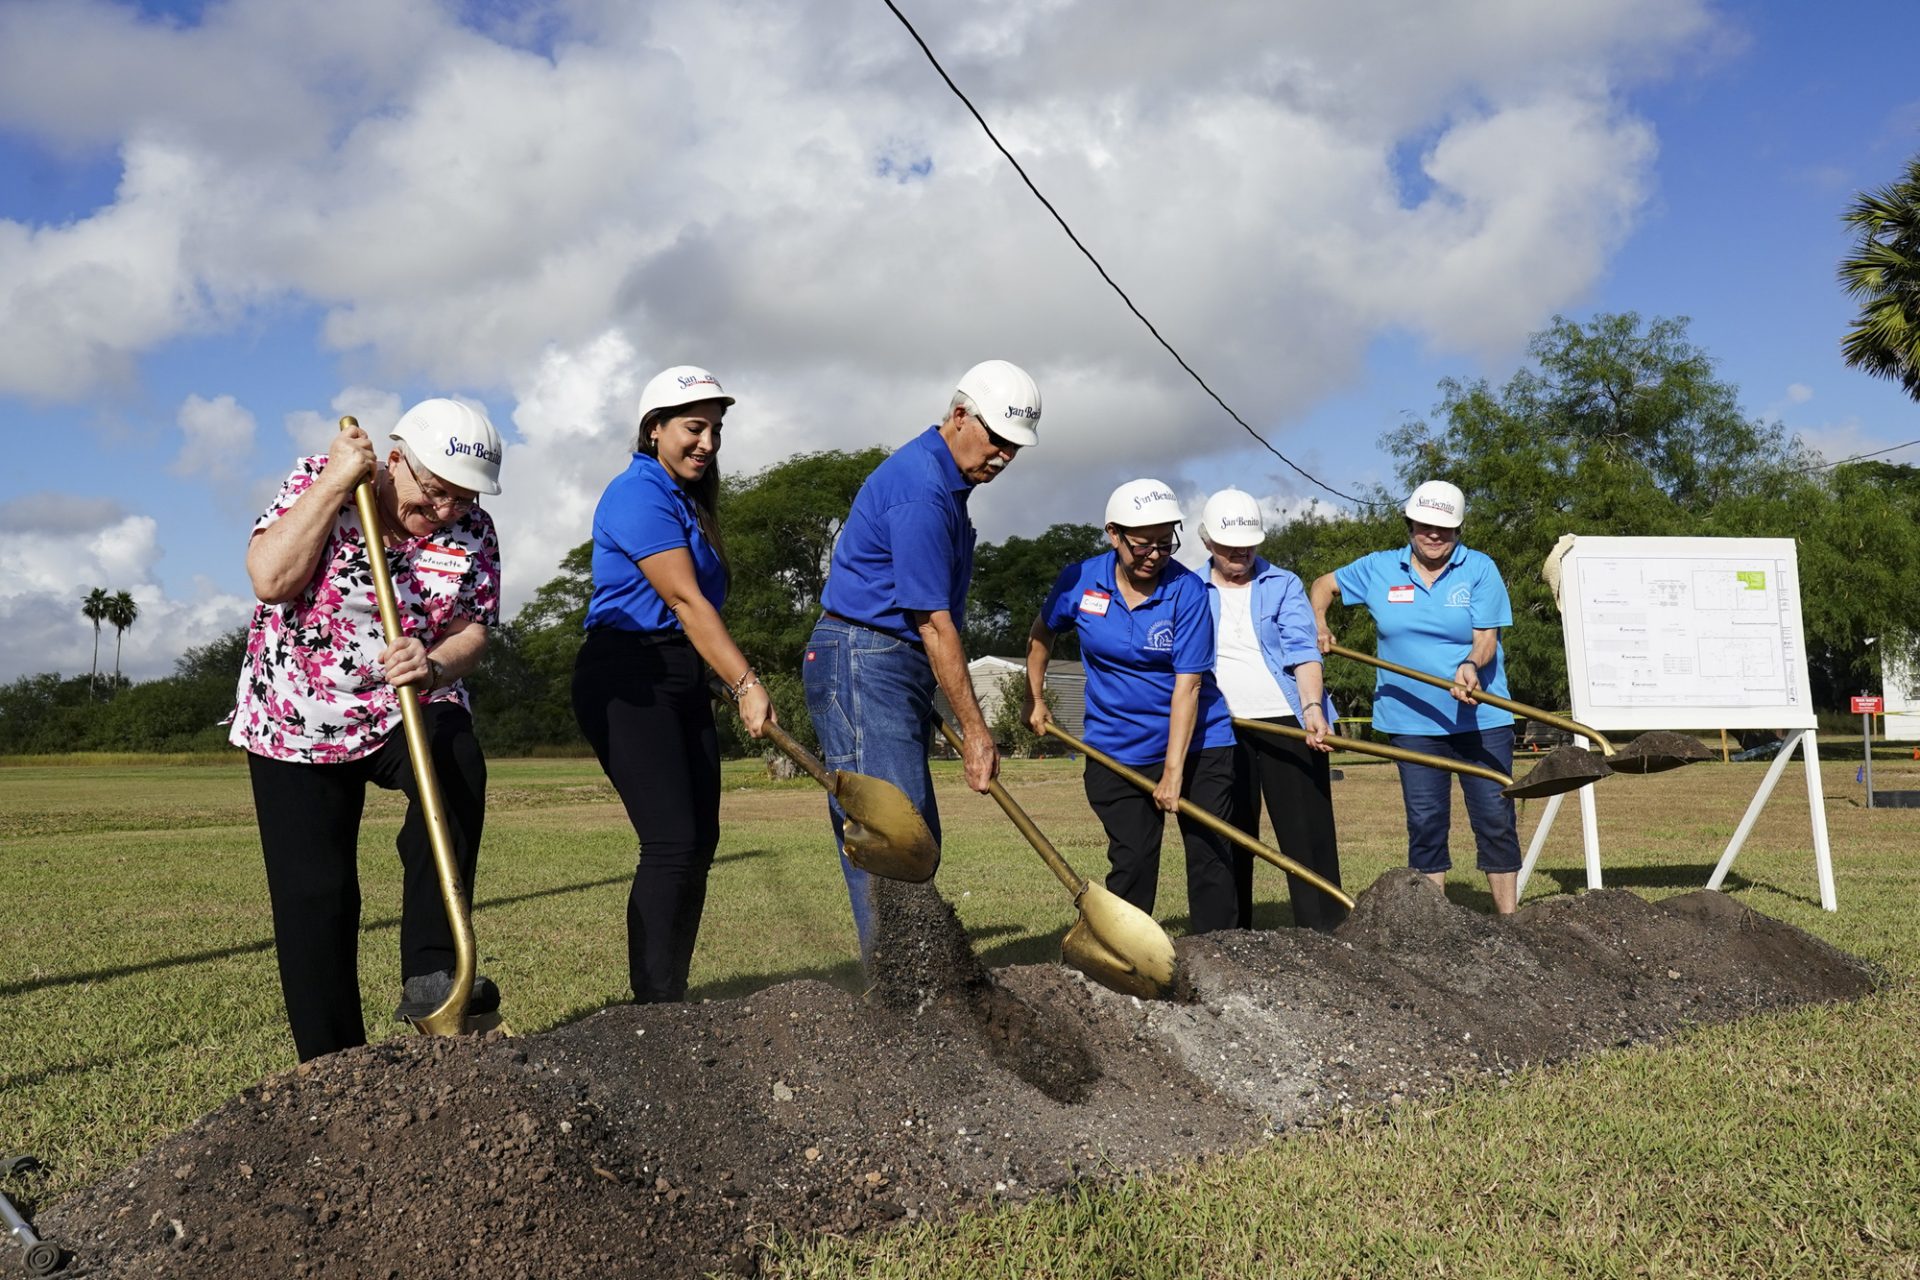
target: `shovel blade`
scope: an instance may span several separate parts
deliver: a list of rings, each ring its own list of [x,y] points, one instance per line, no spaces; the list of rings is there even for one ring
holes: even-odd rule
[[[1171,994],[1176,958],[1170,938],[1152,917],[1100,886],[1088,883],[1079,898],[1080,916],[1062,941],[1063,962],[1111,990],[1144,998],[1166,998]]]
[[[1572,791],[1609,776],[1613,771],[1605,760],[1591,752],[1567,745],[1550,752],[1523,778],[1503,789],[1502,794],[1513,799],[1539,798]]]
[[[866,872],[889,879],[918,883],[931,879],[939,863],[939,847],[921,814],[898,787],[882,779],[844,771],[834,774],[834,794],[846,817],[842,842],[849,861]]]
[[[1698,739],[1689,735],[1666,731],[1652,731],[1641,734],[1606,760],[1613,771],[1619,773],[1648,774],[1657,773],[1712,759],[1712,752]]]

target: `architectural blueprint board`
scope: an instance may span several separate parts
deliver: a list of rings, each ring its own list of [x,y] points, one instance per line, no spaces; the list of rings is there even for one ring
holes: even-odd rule
[[[1795,542],[1790,539],[1580,537],[1562,561],[1562,607],[1574,718],[1602,730],[1747,728],[1812,729],[1815,725],[1806,665]]]

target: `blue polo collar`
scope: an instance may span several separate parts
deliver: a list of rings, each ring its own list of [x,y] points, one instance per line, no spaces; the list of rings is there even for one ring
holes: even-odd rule
[[[941,476],[950,492],[969,493],[975,486],[962,475],[945,440],[940,435],[939,425],[935,424],[927,428],[916,441],[936,457]]]
[[[1462,539],[1456,539],[1455,550],[1443,568],[1449,569],[1464,564],[1467,549]],[[1399,562],[1402,568],[1411,572],[1414,566],[1416,554],[1410,541],[1403,549]]]

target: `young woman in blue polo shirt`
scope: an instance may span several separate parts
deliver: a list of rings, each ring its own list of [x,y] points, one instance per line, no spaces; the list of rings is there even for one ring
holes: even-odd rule
[[[1078,631],[1086,674],[1085,736],[1087,743],[1157,781],[1150,797],[1092,759],[1086,761],[1084,788],[1109,837],[1108,889],[1149,914],[1155,903],[1165,813],[1177,811],[1181,797],[1222,818],[1229,818],[1235,738],[1230,715],[1213,679],[1214,626],[1204,582],[1174,559],[1182,513],[1172,491],[1158,480],[1140,479],[1118,487],[1107,503],[1105,531],[1113,551],[1070,566],[1060,574],[1029,631],[1024,716],[1037,733],[1052,719],[1042,694],[1053,636],[1063,630]],[[1179,820],[1186,853],[1190,932],[1236,928],[1238,917],[1233,858],[1224,839],[1184,817]]]
[[[1514,733],[1511,713],[1472,700],[1465,692],[1482,688],[1503,698],[1508,692],[1498,633],[1512,623],[1510,600],[1499,571],[1490,558],[1460,543],[1466,503],[1460,489],[1445,481],[1427,481],[1415,489],[1404,508],[1409,546],[1370,554],[1316,580],[1309,591],[1322,653],[1334,642],[1325,616],[1333,600],[1366,607],[1376,621],[1379,657],[1452,680],[1459,688],[1447,691],[1382,670],[1376,679],[1373,724],[1398,746],[1479,764],[1511,774]],[[1460,779],[1477,848],[1477,866],[1486,873],[1497,913],[1515,910],[1517,875],[1521,862],[1513,804],[1495,782],[1462,774]],[[1451,865],[1448,847],[1452,784],[1448,773],[1430,766],[1399,764],[1407,817],[1410,865],[1440,887]]]
[[[595,510],[592,547],[593,589],[571,689],[576,719],[621,798],[641,844],[627,909],[630,978],[637,1003],[683,1000],[719,831],[720,774],[716,730],[702,661],[732,687],[748,732],[758,739],[774,719],[769,697],[719,617],[729,578],[715,517],[722,418],[733,400],[705,369],[680,365],[657,374],[642,391],[637,448],[627,469],[610,483]]]

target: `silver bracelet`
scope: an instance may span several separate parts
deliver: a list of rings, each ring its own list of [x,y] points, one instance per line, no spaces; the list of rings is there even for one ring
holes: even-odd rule
[[[753,669],[749,668],[748,670],[733,687],[733,694],[737,698],[750,688],[760,686],[761,683]]]

